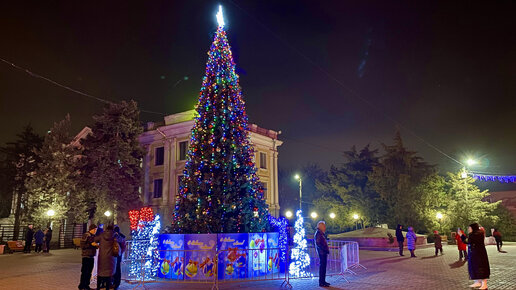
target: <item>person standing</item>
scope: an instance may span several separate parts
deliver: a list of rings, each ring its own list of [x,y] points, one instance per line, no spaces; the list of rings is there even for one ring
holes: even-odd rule
[[[435,230],[434,233],[434,240],[435,252],[435,256],[439,255],[438,254],[438,251],[440,251],[441,255],[443,255],[442,242],[442,238],[437,230]]]
[[[94,257],[97,251],[97,247],[93,246],[96,230],[97,232],[97,228],[95,224],[91,224],[89,227],[89,231],[83,234],[80,242],[80,246],[82,250],[82,263],[81,272],[80,283],[78,287],[81,290],[85,289],[90,290],[90,283],[94,262]]]
[[[457,245],[459,253],[459,260],[461,260],[464,256],[464,261],[468,260],[467,250],[467,246],[463,241],[462,236],[465,236],[464,232],[462,229],[458,228],[457,233],[455,236],[455,238]]]
[[[502,236],[498,229],[494,229],[493,236],[495,239],[497,247],[498,252],[500,252],[503,244],[502,241]]]
[[[44,241],[44,234],[40,227],[37,232],[36,232],[34,236],[35,244],[35,252],[38,253],[42,251],[42,245]]]
[[[413,227],[408,227],[408,231],[406,235],[407,239],[407,247],[411,254],[411,258],[414,257],[416,257],[414,251],[415,253],[415,248],[417,237],[413,230]]]
[[[98,236],[94,238],[95,245],[99,245],[99,251],[97,265],[97,289],[101,289],[101,285],[105,285],[106,289],[109,290],[111,286],[111,280],[113,275],[115,271],[116,263],[116,257],[113,256],[113,245],[115,237],[113,230],[113,225],[108,225],[106,229],[103,233]]]
[[[33,224],[29,224],[26,232],[25,239],[25,244],[23,252],[26,253],[30,253],[31,251],[32,242],[34,234],[33,228]]]
[[[120,254],[116,259],[116,268],[115,273],[113,279],[114,280],[113,284],[113,288],[116,290],[118,289],[121,283],[121,266],[122,256],[125,251],[126,247],[126,237],[120,231],[119,225],[115,225],[114,227],[115,237],[120,247]]]
[[[320,261],[319,270],[319,287],[329,287],[331,284],[325,281],[326,275],[327,259],[329,252],[329,248],[324,234],[326,229],[325,221],[319,221],[317,225],[317,229],[314,236],[315,247],[319,256]]]
[[[475,280],[474,284],[470,285],[471,288],[477,287],[481,287],[478,289],[488,289],[487,284],[487,279],[489,279],[490,273],[490,268],[487,253],[485,246],[484,239],[484,232],[480,228],[478,223],[474,223],[469,226],[468,231],[469,235],[467,238],[463,236],[463,241],[469,245],[468,265],[468,269],[469,275],[471,280]]]
[[[45,240],[46,252],[49,253],[50,248],[50,244],[52,237],[52,230],[49,226],[49,228],[47,228],[47,230],[45,234]]]
[[[398,224],[396,230],[396,238],[398,243],[399,249],[399,255],[401,256],[405,256],[403,255],[403,251],[404,237],[402,231],[402,225]]]

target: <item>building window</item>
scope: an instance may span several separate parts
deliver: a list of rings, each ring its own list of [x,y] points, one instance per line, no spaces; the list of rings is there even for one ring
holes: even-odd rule
[[[263,192],[263,198],[266,199],[267,199],[267,194],[268,192],[267,183],[265,182],[260,183],[262,184]]]
[[[164,147],[159,147],[155,149],[155,165],[163,165],[164,163]]]
[[[267,154],[263,152],[258,153],[260,154],[260,168],[263,169],[267,169]]]
[[[188,147],[188,141],[181,141],[183,142],[179,142],[179,153],[178,160],[185,160],[187,159]]]
[[[153,197],[156,198],[160,198],[162,197],[163,187],[163,179],[155,179],[154,182],[154,188]]]

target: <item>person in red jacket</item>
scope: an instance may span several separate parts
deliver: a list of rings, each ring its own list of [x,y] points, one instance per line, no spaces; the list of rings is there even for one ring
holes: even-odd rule
[[[461,260],[464,256],[464,259],[466,262],[468,258],[467,253],[467,245],[463,242],[461,237],[464,235],[464,231],[458,227],[457,234],[455,237],[456,242],[458,247],[459,253],[459,260]]]

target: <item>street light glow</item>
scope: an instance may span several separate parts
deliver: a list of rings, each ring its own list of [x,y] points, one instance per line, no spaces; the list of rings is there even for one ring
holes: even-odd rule
[[[330,218],[333,219],[336,217],[335,213],[331,212],[333,213],[330,213]]]
[[[312,212],[311,215],[311,217],[315,219],[316,217],[317,219],[317,215],[318,216],[316,212]]]
[[[353,217],[353,219],[358,220],[359,218],[358,214],[354,214]]]
[[[285,215],[287,218],[291,218],[293,215],[292,211],[288,210],[289,211],[286,211]]]
[[[471,166],[477,164],[477,161],[471,158],[468,158],[466,162],[468,166]]]
[[[55,215],[55,211],[51,209],[47,211],[47,215],[50,217]]]
[[[293,177],[297,180],[301,179],[300,178],[300,175],[298,174],[297,174]]]
[[[438,212],[436,215],[437,219],[441,220],[443,217],[442,213]]]
[[[110,217],[111,216],[111,212],[108,210],[103,214],[107,217]]]

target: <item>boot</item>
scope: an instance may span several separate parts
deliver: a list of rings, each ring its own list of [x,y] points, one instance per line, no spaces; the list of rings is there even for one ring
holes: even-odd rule
[[[488,289],[487,284],[487,279],[483,279],[481,285],[481,287],[477,289]]]

